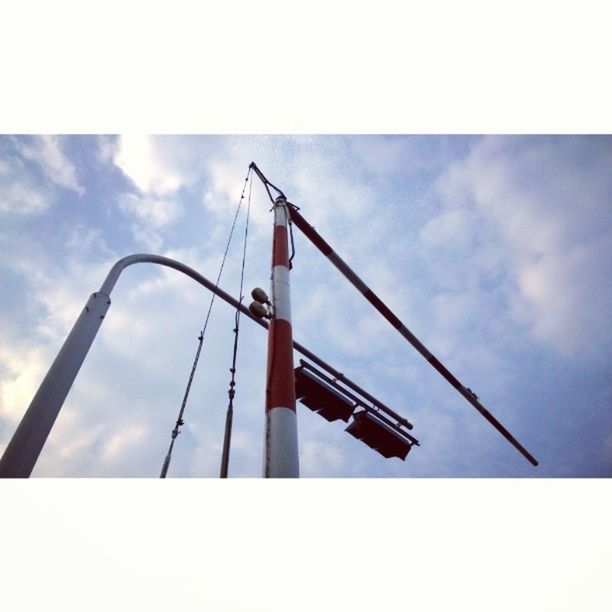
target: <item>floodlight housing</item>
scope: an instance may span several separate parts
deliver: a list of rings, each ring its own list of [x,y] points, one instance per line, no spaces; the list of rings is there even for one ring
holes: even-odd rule
[[[269,313],[265,306],[261,303],[257,301],[253,301],[249,306],[249,312],[254,316],[259,319],[264,318],[269,318]]]
[[[254,300],[262,304],[269,304],[269,298],[265,291],[261,288],[257,287],[252,290],[251,294]]]
[[[313,372],[309,371],[302,367],[295,368],[295,383],[296,399],[299,399],[305,406],[324,417],[327,421],[343,420],[347,423],[356,406],[353,402],[330,385],[316,376]]]
[[[360,440],[378,452],[386,458],[397,457],[404,461],[413,444],[412,440],[396,426],[387,421],[387,423],[370,411],[364,410],[353,414],[353,420],[345,430],[354,437]]]

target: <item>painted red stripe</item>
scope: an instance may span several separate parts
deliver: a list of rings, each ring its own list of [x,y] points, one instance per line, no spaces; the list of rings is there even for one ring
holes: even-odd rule
[[[461,391],[463,387],[456,377],[444,366],[441,363],[436,357],[432,355],[428,361],[452,386]]]
[[[268,341],[268,384],[266,396],[266,411],[278,407],[285,407],[295,411],[296,406],[293,357],[292,330],[290,322],[280,319],[271,321],[269,328]]]
[[[272,266],[282,265],[289,268],[289,257],[287,227],[277,225],[274,227],[273,250]]]

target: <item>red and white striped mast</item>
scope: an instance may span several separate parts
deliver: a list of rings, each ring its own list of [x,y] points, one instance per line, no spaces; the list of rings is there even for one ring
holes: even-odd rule
[[[295,389],[293,359],[293,347],[291,317],[288,234],[289,213],[285,197],[281,195],[274,200],[274,227],[272,257],[271,292],[272,314],[268,335],[265,438],[264,476],[273,478],[284,477],[299,477],[299,467]]]

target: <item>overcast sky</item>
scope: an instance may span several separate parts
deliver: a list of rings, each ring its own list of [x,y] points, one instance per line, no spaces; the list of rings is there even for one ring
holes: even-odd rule
[[[419,443],[404,461],[384,458],[345,432],[343,422],[329,423],[298,403],[299,453],[303,477],[552,477],[611,477],[612,337],[612,138],[581,136],[125,136],[0,136],[0,439],[3,450],[76,317],[117,258],[142,251],[177,258],[214,281],[249,165],[253,161],[424,344],[461,380],[540,462],[535,469],[392,328],[296,229],[292,290],[294,338],[413,423]],[[176,271],[141,263],[125,270],[113,292],[111,308],[34,470],[34,476],[157,476],[169,443],[211,294]],[[200,362],[169,472],[170,476],[218,476],[231,361],[233,311],[219,299],[214,306]],[[262,472],[266,333],[250,321],[241,319],[230,477],[259,477]],[[257,285],[269,288],[272,218],[266,192],[256,179],[252,188],[250,239],[247,248],[245,294]],[[242,209],[220,286],[237,297],[245,213]]]

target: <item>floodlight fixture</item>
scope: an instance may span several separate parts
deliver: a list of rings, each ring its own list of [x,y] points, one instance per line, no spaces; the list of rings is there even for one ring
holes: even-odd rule
[[[249,311],[252,315],[258,319],[266,318],[270,318],[270,314],[268,310],[265,305],[257,301],[253,301],[249,306]]]
[[[414,444],[418,445],[418,441],[387,419],[371,411],[363,410],[354,414],[353,419],[345,431],[366,444],[387,458],[397,457],[404,460]]]
[[[265,291],[261,287],[257,287],[252,290],[251,295],[253,299],[262,304],[269,304],[269,298]]]
[[[396,457],[404,460],[413,445],[419,445],[419,441],[406,431],[411,426],[406,419],[395,413],[375,398],[363,391],[364,396],[356,392],[355,386],[342,374],[342,380],[331,378],[304,360],[300,360],[300,367],[295,369],[295,382],[296,398],[303,404],[329,421],[341,420],[348,422],[352,415],[353,419],[345,430],[353,436],[360,440],[387,458]],[[351,390],[344,387],[349,385]]]
[[[323,380],[313,372],[303,367],[297,367],[295,371],[295,384],[296,398],[313,411],[319,414],[329,421],[341,420],[348,422],[357,405],[332,386]]]

